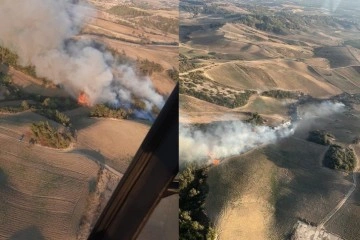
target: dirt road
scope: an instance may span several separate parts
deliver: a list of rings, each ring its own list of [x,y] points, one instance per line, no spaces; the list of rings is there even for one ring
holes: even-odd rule
[[[324,225],[338,212],[352,194],[355,190],[357,185],[357,169],[355,169],[353,173],[353,185],[349,190],[342,200],[338,203],[334,209],[328,213],[318,225],[315,233],[312,239],[313,240],[317,240],[317,238],[321,230],[324,229]]]

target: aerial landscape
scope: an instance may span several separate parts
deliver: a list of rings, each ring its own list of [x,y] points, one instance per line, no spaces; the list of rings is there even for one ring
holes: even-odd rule
[[[259,0],[245,1],[185,0],[180,2],[180,48],[179,52],[180,114],[180,239],[360,239],[360,195],[358,165],[360,149],[360,2],[344,0],[317,0],[313,1],[285,0],[275,1]]]
[[[99,0],[79,1],[33,0],[22,2],[6,0],[0,2],[0,190],[0,239],[86,239],[100,214],[127,168],[159,112],[176,84],[178,72],[178,1],[153,1]],[[138,239],[149,239],[144,234]],[[168,202],[178,201],[172,198]]]

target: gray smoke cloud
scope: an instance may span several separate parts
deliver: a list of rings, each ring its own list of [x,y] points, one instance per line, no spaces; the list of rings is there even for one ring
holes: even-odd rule
[[[179,143],[180,151],[180,159],[186,161],[193,161],[207,159],[211,154],[211,158],[217,158],[217,159],[240,154],[252,149],[257,146],[265,144],[273,143],[280,139],[292,135],[295,127],[290,124],[285,124],[276,128],[272,128],[267,126],[254,126],[250,124],[239,121],[233,121],[231,122],[220,122],[206,130],[197,130],[193,127],[185,126],[180,126],[180,139]]]
[[[332,115],[336,113],[340,113],[345,111],[345,106],[343,103],[337,102],[327,101],[323,101],[323,102],[316,104],[310,104],[302,106],[298,111],[298,113],[299,117],[303,120],[309,120],[318,118],[325,117]]]
[[[80,38],[74,39],[89,19],[96,14],[94,10],[90,5],[80,1],[66,0],[28,0],[24,1],[14,0],[0,0],[0,45],[8,48],[17,53],[21,65],[34,65],[38,76],[46,78],[57,84],[61,84],[69,93],[75,97],[81,92],[85,92],[88,96],[91,104],[106,102],[116,104],[125,104],[130,102],[132,95],[144,101],[149,111],[153,105],[161,108],[164,103],[164,98],[155,91],[151,81],[148,77],[139,77],[130,64],[117,64],[112,54],[98,47],[91,41]]]
[[[338,8],[339,6],[342,1],[343,0],[325,0],[322,6],[324,8],[332,12],[335,12]]]
[[[293,135],[298,125],[302,121],[309,121],[316,118],[329,116],[333,114],[341,112],[345,110],[344,104],[327,101],[317,104],[311,104],[303,108],[300,114],[301,116],[300,120],[294,123],[288,122],[274,128],[267,126],[256,126],[239,121],[218,122],[207,128],[201,129],[188,125],[180,125],[180,132],[179,146],[180,150],[180,162],[193,161],[201,162],[210,158],[215,159],[219,159],[241,154],[262,145],[274,143],[282,139]]]

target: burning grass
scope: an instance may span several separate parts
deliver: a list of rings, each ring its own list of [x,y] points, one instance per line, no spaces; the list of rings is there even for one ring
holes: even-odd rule
[[[90,106],[89,97],[85,92],[80,92],[79,96],[78,97],[77,102],[79,105],[86,106]]]

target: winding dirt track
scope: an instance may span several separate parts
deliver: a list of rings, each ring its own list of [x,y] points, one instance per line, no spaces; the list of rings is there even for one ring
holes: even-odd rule
[[[342,200],[338,203],[334,209],[328,213],[318,225],[315,233],[312,239],[313,240],[317,240],[318,234],[319,236],[320,231],[324,229],[324,225],[341,209],[348,199],[352,194],[355,190],[357,186],[357,169],[355,169],[353,173],[353,185],[349,190]]]

